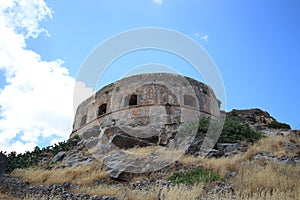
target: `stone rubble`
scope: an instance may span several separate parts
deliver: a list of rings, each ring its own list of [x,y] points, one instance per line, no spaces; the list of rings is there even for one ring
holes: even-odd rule
[[[263,159],[264,160],[273,161],[279,164],[284,164],[299,165],[300,163],[300,156],[297,156],[289,157],[285,155],[279,157],[273,156],[270,155],[270,152],[261,152],[263,153],[259,153],[254,156],[254,160],[258,161]]]
[[[85,194],[75,194],[69,191],[70,190],[77,187],[76,185],[69,183],[59,184],[55,184],[47,186],[39,185],[31,185],[27,182],[22,181],[16,178],[9,175],[4,175],[2,180],[0,183],[0,190],[12,195],[17,198],[33,197],[37,199],[45,198],[47,199],[51,198],[51,199],[74,200],[116,200],[116,197],[101,196]]]
[[[216,194],[223,194],[228,193],[232,195],[233,198],[234,196],[234,188],[232,184],[230,183],[225,182],[221,182],[215,181],[217,182],[212,182],[205,185],[203,189],[204,193],[204,197]]]
[[[169,187],[173,185],[172,182],[173,181],[160,180],[154,181],[144,180],[140,180],[142,181],[138,181],[132,184],[132,187],[135,189],[145,189],[152,186],[152,187],[157,186],[161,186],[162,188],[165,187]]]

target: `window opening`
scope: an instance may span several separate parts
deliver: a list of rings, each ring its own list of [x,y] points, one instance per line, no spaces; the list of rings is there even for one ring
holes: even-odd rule
[[[130,97],[129,102],[129,106],[132,106],[137,105],[137,95],[136,94],[132,94]]]
[[[196,98],[190,95],[184,95],[184,105],[193,107],[197,107],[197,103]]]
[[[107,104],[105,103],[101,105],[98,109],[98,116],[100,116],[106,114],[107,108]]]

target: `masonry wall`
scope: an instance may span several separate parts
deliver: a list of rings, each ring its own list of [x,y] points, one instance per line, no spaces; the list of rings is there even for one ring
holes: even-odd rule
[[[145,127],[149,126],[149,130],[154,131],[164,127],[173,127],[181,123],[199,118],[202,115],[206,115],[219,116],[219,102],[216,98],[214,93],[210,87],[202,83],[190,78],[174,74],[162,73],[155,73],[151,74],[145,74],[137,75],[125,78],[104,87],[97,92],[78,106],[73,125],[73,129],[71,137],[78,134],[80,135],[88,129],[96,125],[105,126],[111,126],[116,125],[126,127],[134,128],[139,131],[138,127]]]

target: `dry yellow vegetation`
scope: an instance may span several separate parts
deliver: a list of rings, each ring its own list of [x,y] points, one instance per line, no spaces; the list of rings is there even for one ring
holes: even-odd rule
[[[251,163],[247,163],[241,166],[238,172],[239,176],[231,181],[236,185],[237,190],[240,194],[240,196],[247,197],[251,197],[252,194],[263,197],[265,196],[269,196],[275,199],[300,199],[300,166],[285,165],[279,165],[273,162],[269,162],[265,166],[261,166]]]
[[[270,152],[274,156],[283,156],[281,155],[294,156],[300,154],[300,149],[286,150],[285,145],[290,142],[296,145],[300,145],[300,139],[296,137],[271,136],[262,139],[248,149],[246,153],[232,157],[216,158],[199,158],[192,156],[183,156],[178,160],[186,166],[202,166],[206,169],[210,169],[218,173],[225,178],[228,172],[237,172],[238,176],[226,180],[233,185],[234,193],[218,194],[214,194],[204,197],[207,199],[270,199],[274,200],[289,199],[300,199],[300,166],[281,164],[269,161],[259,162],[252,159],[257,153],[266,152]],[[139,199],[148,200],[157,199],[159,194],[162,199],[202,199],[206,194],[203,190],[203,185],[188,186],[182,185],[162,188],[159,186],[154,186],[146,190],[142,189],[134,189],[128,184],[112,184],[106,183],[96,186],[89,184],[95,179],[109,179],[108,172],[101,168],[99,163],[94,163],[94,165],[52,170],[32,169],[15,170],[12,174],[24,180],[34,184],[49,184],[70,182],[81,185],[72,192],[78,193],[87,193],[93,195],[115,196],[119,199]],[[158,149],[152,147],[145,148],[136,148],[128,150],[134,153],[147,153]],[[132,179],[135,181],[146,177],[141,175]]]
[[[16,200],[18,199],[10,195],[6,194],[0,192],[0,199],[3,200]]]
[[[102,168],[100,163],[95,162],[90,166],[80,166],[60,169],[56,169],[48,170],[39,168],[19,169],[14,170],[11,174],[16,177],[20,178],[24,181],[27,181],[33,184],[44,185],[58,184],[62,184],[68,182],[81,185],[90,184],[96,179],[109,179],[109,173]]]

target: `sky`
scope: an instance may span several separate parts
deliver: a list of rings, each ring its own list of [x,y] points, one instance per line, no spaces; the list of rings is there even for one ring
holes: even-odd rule
[[[300,2],[296,0],[266,0],[262,1],[254,0],[241,1],[237,0],[220,1],[212,0],[109,0],[62,1],[46,0],[0,0],[0,150],[23,152],[32,149],[36,146],[43,147],[67,139],[71,132],[74,115],[73,108],[73,94],[77,76],[83,63],[97,46],[113,36],[125,31],[149,27],[163,28],[173,30],[189,37],[200,45],[214,61],[222,78],[226,96],[226,111],[233,109],[259,108],[267,111],[279,121],[290,124],[294,129],[300,129],[300,95],[299,91],[300,81],[300,11]],[[81,96],[82,100],[96,90],[129,74],[138,66],[153,63],[171,67],[173,71],[202,81],[202,77],[198,75],[189,63],[173,54],[157,50],[146,49],[127,54],[117,59],[101,77],[96,88],[88,88],[82,84],[85,94]]]

